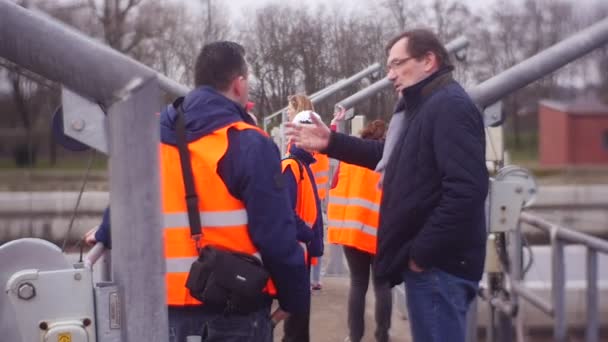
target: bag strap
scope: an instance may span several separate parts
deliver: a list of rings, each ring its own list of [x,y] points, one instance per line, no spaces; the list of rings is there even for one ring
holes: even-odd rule
[[[198,246],[198,241],[203,234],[202,231],[198,205],[199,201],[194,184],[194,179],[191,164],[190,154],[187,145],[186,138],[185,119],[182,104],[183,106],[183,98],[178,98],[173,104],[173,105],[177,112],[176,121],[177,145],[179,152],[180,159],[185,190],[185,197],[188,213],[188,219],[192,238],[197,242],[197,248]]]

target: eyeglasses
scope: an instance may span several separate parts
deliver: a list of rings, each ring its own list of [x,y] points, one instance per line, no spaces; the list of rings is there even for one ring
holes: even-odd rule
[[[395,69],[402,65],[403,65],[408,61],[412,59],[414,59],[414,57],[408,57],[400,59],[395,59],[390,62],[386,67],[387,68],[387,72]]]

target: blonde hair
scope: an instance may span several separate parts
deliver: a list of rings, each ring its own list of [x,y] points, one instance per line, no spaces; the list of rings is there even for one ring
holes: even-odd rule
[[[290,106],[294,108],[296,114],[297,113],[307,110],[314,111],[314,107],[311,101],[308,97],[308,96],[301,94],[295,94],[297,95],[292,95],[288,96],[288,102]]]

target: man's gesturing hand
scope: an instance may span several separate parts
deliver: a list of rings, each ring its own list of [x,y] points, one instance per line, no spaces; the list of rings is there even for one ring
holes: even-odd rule
[[[289,122],[285,124],[287,129],[286,131],[286,135],[290,142],[303,149],[313,151],[320,151],[326,149],[328,145],[331,131],[320,119],[313,115],[311,115],[312,124],[300,124]]]

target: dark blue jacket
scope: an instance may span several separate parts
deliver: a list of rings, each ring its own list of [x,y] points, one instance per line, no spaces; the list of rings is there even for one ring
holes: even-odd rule
[[[485,139],[483,122],[480,113],[463,88],[451,78],[450,70],[442,70],[404,91],[396,112],[405,110],[408,127],[400,137],[386,167],[380,213],[377,252],[374,266],[377,277],[399,284],[410,258],[423,268],[435,267],[457,276],[475,281],[481,278],[485,256],[486,229],[485,222],[485,200],[488,188],[488,174],[485,162]],[[376,166],[382,155],[383,143],[360,139],[333,132],[326,153],[331,157],[372,169]]]
[[[111,242],[110,219],[110,209],[108,206],[105,210],[100,224],[98,229],[95,234],[95,238],[97,242],[101,242],[106,248],[111,249]]]
[[[233,196],[244,202],[248,216],[248,225],[250,238],[261,254],[263,263],[271,275],[277,288],[279,304],[287,312],[307,312],[310,306],[310,285],[303,252],[296,240],[296,223],[285,186],[280,163],[280,154],[276,145],[267,137],[254,130],[228,130],[229,144],[225,155],[219,162],[217,172]],[[192,142],[218,129],[234,122],[243,121],[253,125],[252,120],[241,106],[209,87],[200,87],[189,93],[183,103],[185,117],[187,142]],[[161,114],[160,120],[161,130],[161,141],[168,144],[176,145],[175,123],[176,113],[171,104]]]
[[[290,156],[297,160],[302,166],[302,172],[306,172],[312,181],[313,191],[315,196],[316,202],[317,218],[312,228],[308,227],[306,223],[296,215],[297,239],[308,244],[309,257],[319,257],[323,255],[323,221],[320,201],[316,185],[314,181],[314,175],[309,166],[316,161],[313,155],[293,145],[289,149]],[[290,166],[284,170],[285,179],[293,210],[296,208],[298,192],[298,182]]]

